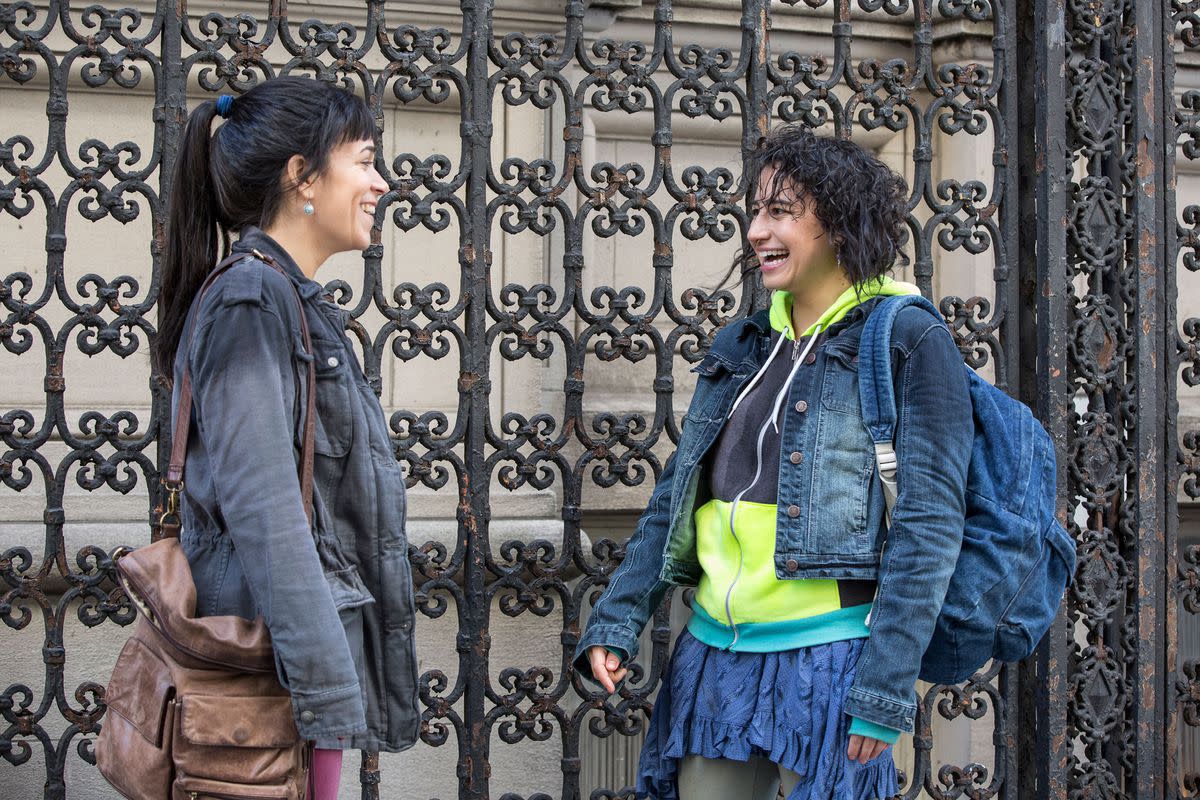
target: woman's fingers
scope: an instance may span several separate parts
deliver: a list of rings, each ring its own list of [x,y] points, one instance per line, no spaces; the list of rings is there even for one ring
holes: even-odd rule
[[[847,753],[848,757],[851,761],[858,761],[863,743],[863,737],[860,735],[851,735],[849,738],[849,744]]]
[[[859,735],[850,735],[847,755],[850,760],[865,764],[881,754],[889,746],[886,742],[876,739]]]
[[[596,646],[589,649],[588,654],[594,677],[610,695],[615,692],[615,683],[620,681],[624,677],[626,669],[616,667],[620,660],[601,646]]]

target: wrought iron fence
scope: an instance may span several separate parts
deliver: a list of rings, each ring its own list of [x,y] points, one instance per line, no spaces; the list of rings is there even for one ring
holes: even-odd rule
[[[67,665],[83,630],[119,635],[134,611],[112,583],[109,554],[66,533],[88,510],[66,511],[69,483],[91,494],[147,492],[150,521],[159,502],[157,466],[168,449],[168,396],[153,375],[141,410],[67,399],[67,364],[79,354],[143,360],[154,324],[165,195],[190,97],[240,91],[284,72],[337,82],[367,98],[381,123],[378,165],[391,189],[379,204],[376,241],[363,255],[361,283],[331,282],[376,388],[391,370],[458,356],[455,409],[390,409],[397,456],[407,466],[409,485],[456,496],[456,544],[411,541],[423,615],[455,619],[456,663],[424,663],[422,747],[453,749],[460,798],[522,797],[491,781],[489,764],[539,742],[556,741],[563,798],[631,798],[630,787],[581,785],[581,749],[639,733],[668,661],[670,600],[653,620],[649,646],[620,695],[604,698],[567,669],[586,611],[623,553],[620,540],[590,544],[580,530],[591,489],[649,488],[679,431],[673,395],[717,328],[761,302],[761,292],[696,287],[678,257],[696,239],[736,245],[746,224],[744,178],[727,168],[673,163],[674,131],[694,119],[736,127],[744,151],[778,120],[806,122],[839,137],[897,136],[911,188],[907,269],[925,294],[937,297],[968,362],[1037,408],[1058,443],[1064,517],[1079,545],[1079,578],[1041,655],[1020,668],[996,665],[959,687],[929,687],[922,696],[902,797],[1188,797],[1200,792],[1200,767],[1178,760],[1180,729],[1198,725],[1196,660],[1175,665],[1176,601],[1187,616],[1198,609],[1197,546],[1177,557],[1175,486],[1197,498],[1197,432],[1174,428],[1176,374],[1194,386],[1198,323],[1175,324],[1175,257],[1194,270],[1199,212],[1187,206],[1177,226],[1173,189],[1176,140],[1188,159],[1197,156],[1196,92],[1174,96],[1174,35],[1197,47],[1197,3],[1120,0],[744,0],[738,3],[569,1],[537,8],[544,32],[530,33],[520,10],[488,0],[461,0],[457,24],[429,25],[427,15],[369,0],[337,22],[297,18],[281,0],[202,12],[179,0],[122,8],[27,2],[0,3],[0,241],[18,267],[0,269],[0,341],[12,364],[44,363],[37,403],[0,389],[0,479],[7,492],[43,496],[42,524],[22,527],[0,553],[0,614],[16,647],[40,648],[42,675],[10,673],[0,688],[0,751],[9,774],[44,767],[44,798],[67,797],[67,777],[91,768],[107,674]],[[492,495],[524,488],[555,493],[562,541],[502,541],[492,534]],[[81,270],[67,230],[108,221],[143,225],[144,241],[127,249],[131,275]],[[436,107],[458,113],[460,137],[441,152],[404,152],[385,141],[387,109]],[[456,240],[456,281],[394,281],[384,264],[415,230]],[[70,128],[69,102],[99,91],[152,123],[153,139],[111,142]],[[649,359],[652,412],[589,409],[584,380],[607,364],[636,365]],[[560,410],[488,406],[500,364],[557,365]],[[494,661],[490,633],[495,615],[536,620],[533,629],[560,642],[561,657],[532,668]],[[588,241],[640,237],[653,244],[638,285],[590,286]],[[643,161],[601,162],[587,156],[588,128],[604,117],[647,117]],[[992,730],[988,759],[953,764],[938,755],[934,730],[952,720],[980,720]],[[550,134],[537,157],[518,156],[496,137],[514,109],[543,113]],[[545,259],[541,280],[505,282],[496,253],[516,235],[536,236]],[[361,778],[364,798],[405,780],[365,753]],[[17,251],[18,229],[40,218],[45,236],[36,253]],[[986,168],[952,171],[964,140]],[[983,289],[955,294],[982,274]]]

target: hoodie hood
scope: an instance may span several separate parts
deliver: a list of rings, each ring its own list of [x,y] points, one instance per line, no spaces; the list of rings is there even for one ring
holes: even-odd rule
[[[850,287],[842,293],[814,324],[802,333],[801,337],[809,336],[818,331],[826,329],[843,318],[851,309],[870,298],[882,296],[915,295],[920,293],[918,287],[913,284],[894,280],[886,275],[880,278]],[[771,327],[774,331],[783,333],[787,339],[792,340],[796,338],[793,331],[791,314],[793,299],[791,293],[783,290],[777,290],[772,293],[770,305],[769,318]]]

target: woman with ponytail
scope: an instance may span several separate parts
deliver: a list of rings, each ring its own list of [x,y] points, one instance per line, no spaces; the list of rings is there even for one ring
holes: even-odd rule
[[[162,270],[159,332],[152,351],[156,372],[173,378],[173,414],[177,411],[186,372],[193,397],[182,502],[182,544],[194,574],[198,615],[263,616],[271,635],[279,678],[291,694],[296,729],[316,746],[309,798],[336,798],[343,748],[397,751],[414,744],[419,727],[413,642],[414,602],[407,555],[404,485],[383,412],[344,333],[344,314],[323,296],[314,274],[331,255],[370,246],[377,202],[389,188],[376,169],[375,121],[363,100],[321,81],[287,77],[266,81],[238,97],[225,96],[198,104],[188,119],[175,168]],[[299,457],[306,424],[315,424],[310,523],[301,485]],[[200,292],[211,272],[230,253],[243,256]],[[315,415],[307,420],[309,370],[315,370]],[[304,349],[303,322],[310,332],[312,356]]]

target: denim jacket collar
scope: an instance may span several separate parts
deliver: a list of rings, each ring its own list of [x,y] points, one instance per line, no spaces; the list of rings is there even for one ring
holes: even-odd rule
[[[771,334],[771,328],[768,309],[763,309],[733,324],[741,327],[731,339],[714,341],[709,352],[710,356],[730,366],[734,366],[752,357],[758,363],[765,358]],[[872,297],[855,306],[841,319],[829,326],[824,335],[828,341],[852,328],[861,329],[869,313],[883,298],[879,297]]]
[[[240,237],[231,247],[232,252],[249,252],[256,250],[273,258],[284,271],[296,286],[299,293],[305,300],[310,300],[320,295],[323,290],[321,284],[305,275],[288,252],[275,240],[258,227],[251,225],[242,229]]]

